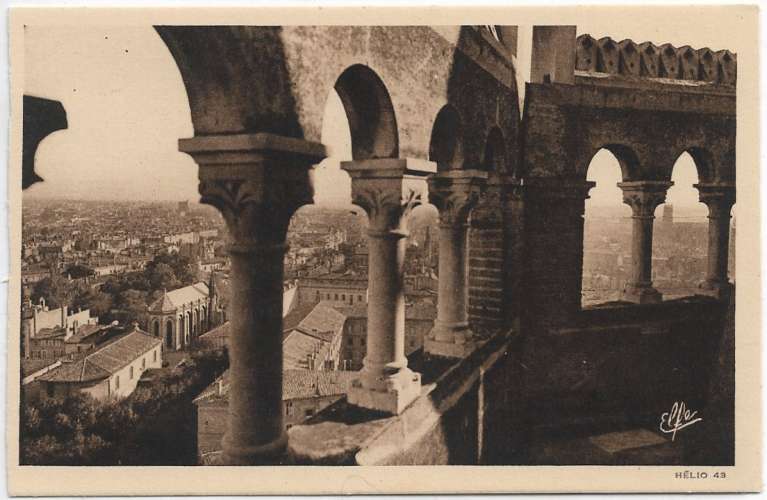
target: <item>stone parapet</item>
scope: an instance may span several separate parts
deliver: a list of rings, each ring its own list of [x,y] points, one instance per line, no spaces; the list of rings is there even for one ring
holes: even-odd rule
[[[618,42],[609,37],[594,39],[590,34],[584,34],[577,37],[575,55],[575,69],[582,72],[607,74],[635,78],[681,80],[705,82],[725,86],[735,86],[737,75],[737,55],[727,50],[714,51],[708,48],[695,49],[686,45],[678,48],[668,43],[657,46],[651,42],[636,43],[628,38]]]
[[[478,348],[462,360],[431,359],[425,358],[412,361],[424,375],[419,397],[399,415],[389,417],[342,402],[320,413],[305,425],[295,426],[289,430],[289,450],[287,462],[304,465],[402,465],[477,464],[497,461],[500,454],[507,450],[494,423],[504,421],[503,416],[506,410],[508,378],[507,363],[512,336],[507,332],[496,332],[485,338]]]

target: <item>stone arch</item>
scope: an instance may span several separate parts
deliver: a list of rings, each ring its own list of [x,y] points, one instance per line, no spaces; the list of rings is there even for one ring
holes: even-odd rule
[[[615,277],[616,269],[621,267],[620,258],[615,252],[608,250],[602,242],[605,235],[613,237],[619,234],[625,234],[631,230],[631,208],[623,203],[623,194],[617,183],[625,179],[625,173],[619,157],[609,148],[600,148],[590,159],[586,168],[585,178],[587,183],[588,196],[583,206],[582,253],[580,265],[580,300],[581,308],[620,299],[622,289],[625,283]]]
[[[346,69],[338,78],[334,87],[344,106],[349,123],[352,139],[352,154],[354,160],[377,158],[395,158],[399,156],[399,140],[397,124],[394,109],[389,92],[380,77],[370,67],[360,64],[356,64]]]
[[[584,163],[581,173],[581,178],[586,178],[588,174],[588,170],[594,158],[600,150],[605,150],[612,154],[618,162],[621,171],[622,181],[640,180],[641,165],[637,154],[632,147],[624,144],[614,143],[607,143],[594,148]]]
[[[487,136],[482,164],[482,168],[492,174],[501,174],[506,170],[507,154],[507,150],[503,133],[499,127],[495,126],[490,129]]]
[[[441,108],[435,119],[431,134],[429,150],[429,159],[437,163],[438,171],[450,170],[454,170],[463,168],[464,155],[463,151],[464,143],[462,120],[457,110],[452,105],[448,104]]]
[[[152,332],[156,338],[160,336],[160,322],[157,318],[153,321],[152,328]]]
[[[712,180],[714,176],[714,158],[710,151],[702,147],[694,146],[693,147],[689,147],[675,156],[673,164],[675,166],[680,157],[685,153],[689,154],[693,160],[696,168],[699,182],[708,182]],[[673,166],[672,169],[669,173],[669,180],[673,174]]]

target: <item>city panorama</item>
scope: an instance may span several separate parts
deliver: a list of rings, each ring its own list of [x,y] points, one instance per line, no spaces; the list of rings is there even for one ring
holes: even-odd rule
[[[591,25],[517,26],[28,26],[24,32],[21,278],[20,321],[19,463],[23,465],[706,465],[734,465],[735,160],[737,55],[714,33],[662,32],[604,19]]]

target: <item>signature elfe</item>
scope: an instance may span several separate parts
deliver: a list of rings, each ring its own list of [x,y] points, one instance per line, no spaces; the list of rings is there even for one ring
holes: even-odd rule
[[[686,406],[684,402],[675,402],[672,406],[670,412],[664,412],[661,416],[659,428],[661,432],[672,435],[672,442],[674,441],[677,431],[683,429],[703,420],[702,417],[696,417],[698,412],[689,410]]]

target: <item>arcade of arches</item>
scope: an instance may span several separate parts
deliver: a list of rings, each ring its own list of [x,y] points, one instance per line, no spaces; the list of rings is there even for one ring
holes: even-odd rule
[[[566,429],[580,422],[614,422],[631,409],[632,422],[656,418],[686,383],[694,388],[685,397],[704,406],[732,289],[727,273],[730,210],[735,201],[735,53],[578,37],[573,26],[533,28],[532,75],[526,84],[523,121],[515,68],[517,27],[202,27],[158,26],[158,32],[178,65],[188,96],[195,136],[179,140],[179,148],[198,162],[201,200],[221,210],[229,230],[231,267],[230,402],[223,463],[550,463],[536,452],[546,429]],[[367,211],[369,246],[367,357],[343,407],[317,425],[294,426],[286,436],[281,417],[283,259],[288,222],[296,210],[313,199],[309,170],[327,155],[320,138],[323,110],[330,89],[335,89],[347,113],[352,141],[352,160],[341,164],[351,178],[353,202]],[[603,147],[620,163],[622,199],[632,210],[632,272],[621,302],[594,308],[581,307],[584,203],[593,184],[585,179],[592,156]],[[700,199],[709,209],[708,270],[698,296],[666,302],[652,284],[653,212],[665,199],[675,161],[685,151],[693,157],[698,170]],[[417,360],[404,357],[403,258],[407,219],[414,208],[429,201],[440,211],[438,318]],[[358,428],[363,435],[354,445],[340,440],[339,413],[361,407],[389,416],[383,431]],[[693,350],[674,351],[694,334],[705,337]]]

